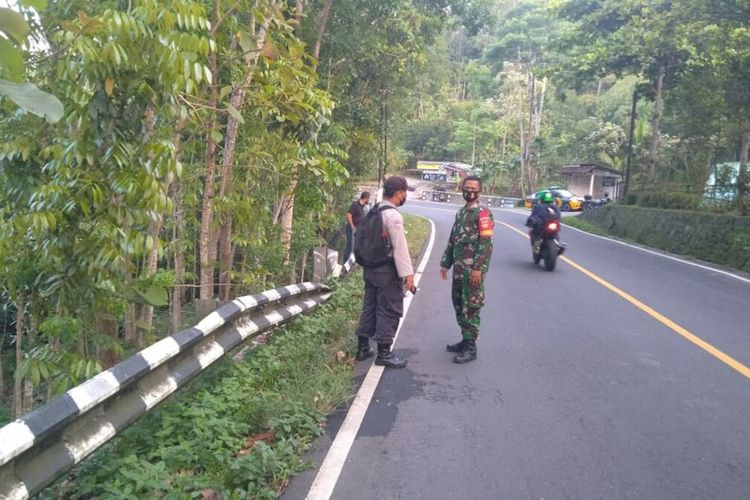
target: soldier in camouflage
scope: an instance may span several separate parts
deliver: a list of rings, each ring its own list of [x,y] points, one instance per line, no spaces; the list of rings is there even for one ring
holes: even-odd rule
[[[464,179],[462,186],[463,196],[467,204],[458,211],[451,232],[448,244],[443,254],[440,265],[440,272],[442,279],[447,279],[448,270],[453,266],[452,299],[458,324],[461,329],[462,339],[459,343],[446,345],[447,351],[457,353],[452,360],[456,363],[465,363],[475,360],[477,356],[476,341],[479,333],[480,311],[484,303],[484,278],[488,270],[493,247],[492,239],[494,228],[494,220],[490,209],[479,206],[479,195],[481,191],[481,180],[476,176],[469,176]]]

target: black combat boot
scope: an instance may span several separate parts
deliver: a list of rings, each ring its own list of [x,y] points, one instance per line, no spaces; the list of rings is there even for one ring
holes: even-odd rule
[[[446,345],[446,350],[449,352],[459,353],[463,351],[466,345],[466,340],[462,338],[463,339],[459,342],[455,343]]]
[[[465,349],[453,358],[453,362],[460,364],[469,362],[475,360],[477,356],[476,340],[466,340]]]
[[[407,364],[407,360],[396,357],[391,351],[391,345],[389,344],[378,343],[378,354],[375,360],[374,364],[392,368],[404,368]]]
[[[374,354],[372,349],[370,348],[369,337],[363,336],[358,336],[358,346],[356,356],[357,361],[362,361],[369,358]]]

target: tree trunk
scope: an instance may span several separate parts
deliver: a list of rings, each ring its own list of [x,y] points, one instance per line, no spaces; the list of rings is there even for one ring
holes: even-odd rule
[[[543,117],[543,113],[546,95],[547,77],[545,76],[542,81],[542,84],[539,96],[537,100],[537,106],[535,128],[535,137],[539,137],[541,132],[541,125]]]
[[[218,124],[217,116],[213,114],[208,123],[207,136],[206,162],[201,217],[200,242],[200,298],[207,301],[213,297],[214,265],[212,254],[215,253],[216,243],[213,238],[212,228],[213,210],[213,202],[215,186],[217,144],[214,142],[213,133],[217,128]],[[210,88],[211,98],[209,108],[215,110],[218,106],[218,87],[220,77],[216,51],[212,51],[209,55],[209,66],[211,71],[212,81]],[[221,18],[221,0],[216,0],[214,7],[213,24],[218,23]]]
[[[34,402],[34,385],[32,380],[27,378],[24,382],[23,389],[23,408],[22,415],[33,410]],[[30,308],[29,318],[29,322],[27,342],[29,347],[33,348],[36,343],[36,339],[38,328],[38,322],[37,315]]]
[[[112,317],[105,313],[96,313],[95,318],[95,325],[98,332],[111,338],[113,343],[116,343],[119,335],[118,326],[117,322]],[[117,352],[114,349],[108,348],[103,350],[98,354],[98,358],[104,369],[107,369],[113,366],[121,360]]]
[[[123,322],[123,326],[125,342],[131,345],[135,345],[137,337],[137,316],[136,303],[127,303],[126,313]],[[126,261],[123,267],[125,269],[124,274],[124,281],[129,286],[135,278],[136,272],[132,270],[137,268],[137,264],[135,264],[129,256],[126,256]],[[131,227],[129,221],[123,222],[123,233],[127,234]],[[119,203],[123,203],[120,199]]]
[[[173,185],[173,209],[174,225],[173,230],[174,260],[174,286],[172,292],[170,314],[172,333],[179,331],[182,322],[181,317],[181,310],[183,294],[183,282],[185,254],[184,244],[185,238],[185,222],[181,182],[178,179]]]
[[[150,222],[147,232],[147,236],[151,237],[153,243],[153,247],[147,255],[143,271],[147,276],[153,276],[156,272],[158,268],[158,247],[157,242],[161,228],[161,219]],[[136,337],[136,346],[139,350],[143,348],[143,330],[152,328],[154,310],[152,305],[144,303],[141,307],[138,327]]]
[[[283,251],[285,256],[285,264],[289,263],[291,244],[293,233],[294,200],[294,196],[298,181],[294,179],[284,195],[282,199],[282,210],[280,214],[280,223],[282,231],[281,238]]]
[[[298,180],[294,179],[285,193],[279,205],[279,214],[281,218],[281,226],[282,230],[281,239],[285,258],[284,262],[286,265],[290,264],[290,258],[291,242],[293,234],[294,202],[294,196],[298,182]],[[318,34],[313,54],[316,58],[319,57],[320,44],[324,35],[327,23],[330,16],[330,11],[332,0],[327,0],[318,18]],[[301,22],[305,0],[297,0],[295,17]],[[292,281],[296,278],[293,267],[290,272]]]
[[[304,9],[306,2],[306,0],[296,0],[295,9],[295,19],[296,19],[298,23],[298,27],[302,20]]]
[[[749,177],[748,172],[748,159],[750,143],[750,118],[745,118],[743,125],[741,134],[740,147],[739,170],[737,180],[737,199],[740,210],[743,214],[747,213],[750,206],[746,198],[747,194]]]
[[[231,282],[231,272],[234,259],[231,242],[232,220],[231,214],[225,214],[219,235],[219,254],[220,266],[219,289],[219,297],[222,302],[229,301]]]
[[[229,212],[223,216],[218,237],[219,243],[218,251],[220,264],[219,295],[221,301],[228,301],[233,260],[231,240],[232,216]],[[230,190],[236,151],[237,137],[239,122],[235,117],[230,115],[228,119],[225,140],[225,146],[222,165],[222,179],[219,196],[222,200]],[[252,82],[252,68],[248,62],[246,78],[242,85],[234,90],[231,97],[231,105],[240,112],[244,104],[245,89]],[[264,37],[266,29],[261,29],[259,36]],[[259,39],[258,48],[262,50],[262,43]]]
[[[529,104],[528,127],[526,143],[526,171],[528,178],[528,184],[529,192],[533,192],[536,184],[535,179],[534,168],[532,159],[533,151],[533,142],[535,135],[535,124],[536,120],[535,116],[536,104],[536,87],[535,76],[533,72],[529,71],[528,75],[529,81]]]
[[[136,345],[138,336],[137,327],[137,316],[136,304],[128,304],[124,321],[124,333],[126,342],[132,345]]]
[[[26,295],[24,291],[19,291],[16,303],[17,310],[16,325],[15,354],[15,375],[12,413],[14,418],[20,417],[23,412],[22,385],[23,379],[21,375],[21,366],[23,362],[23,339],[26,299]]]
[[[223,218],[218,236],[219,244],[220,275],[219,282],[219,294],[220,300],[225,301],[229,300],[233,256],[231,240],[232,220],[232,214],[226,213]],[[244,106],[246,89],[251,85],[257,60],[265,45],[267,30],[272,19],[268,15],[257,33],[256,45],[257,50],[245,55],[246,74],[240,86],[233,90],[230,102],[233,108],[240,113]],[[227,122],[222,163],[222,180],[219,193],[220,198],[226,197],[230,191],[236,152],[239,121],[234,115],[230,114]],[[253,17],[252,26],[256,25]]]
[[[307,265],[309,251],[305,251],[302,256],[301,263],[301,268],[299,278],[299,283],[304,282],[304,278]]]
[[[149,276],[155,274],[158,267],[158,241],[162,223],[162,218],[160,214],[157,220],[151,220],[147,232],[147,238],[151,239],[153,246],[145,258],[141,272]],[[143,330],[151,328],[153,320],[153,306],[149,304],[143,304],[140,308],[140,316],[136,331],[136,346],[139,350],[143,348]],[[144,140],[149,140],[153,137],[155,121],[155,115],[154,106],[150,105],[147,110],[145,123],[147,132]],[[166,174],[162,182],[163,188],[166,194],[169,187],[169,174]],[[177,129],[181,129],[178,125]]]
[[[659,69],[656,85],[656,91],[654,111],[652,121],[652,133],[651,142],[647,164],[647,171],[648,181],[651,188],[655,188],[656,176],[656,164],[660,143],[660,124],[663,112],[663,87],[666,74],[666,65],[662,64]]]
[[[525,197],[526,192],[525,187],[525,177],[526,165],[525,154],[526,148],[525,133],[525,129],[523,121],[523,118],[519,118],[520,159],[520,173],[519,171],[520,177],[521,197]]]
[[[330,16],[333,0],[326,0],[326,1],[317,18],[317,35],[313,50],[313,56],[316,60],[318,59],[322,42]]]

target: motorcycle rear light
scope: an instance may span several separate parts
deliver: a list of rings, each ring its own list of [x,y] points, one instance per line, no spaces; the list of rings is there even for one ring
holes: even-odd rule
[[[550,231],[557,231],[559,228],[559,226],[557,222],[552,222],[548,224],[547,229]]]

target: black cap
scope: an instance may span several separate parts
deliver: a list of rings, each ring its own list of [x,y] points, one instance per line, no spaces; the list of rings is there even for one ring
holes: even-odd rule
[[[407,181],[404,177],[400,176],[391,176],[384,182],[384,190],[388,192],[409,191],[415,191],[415,188],[408,185]]]

